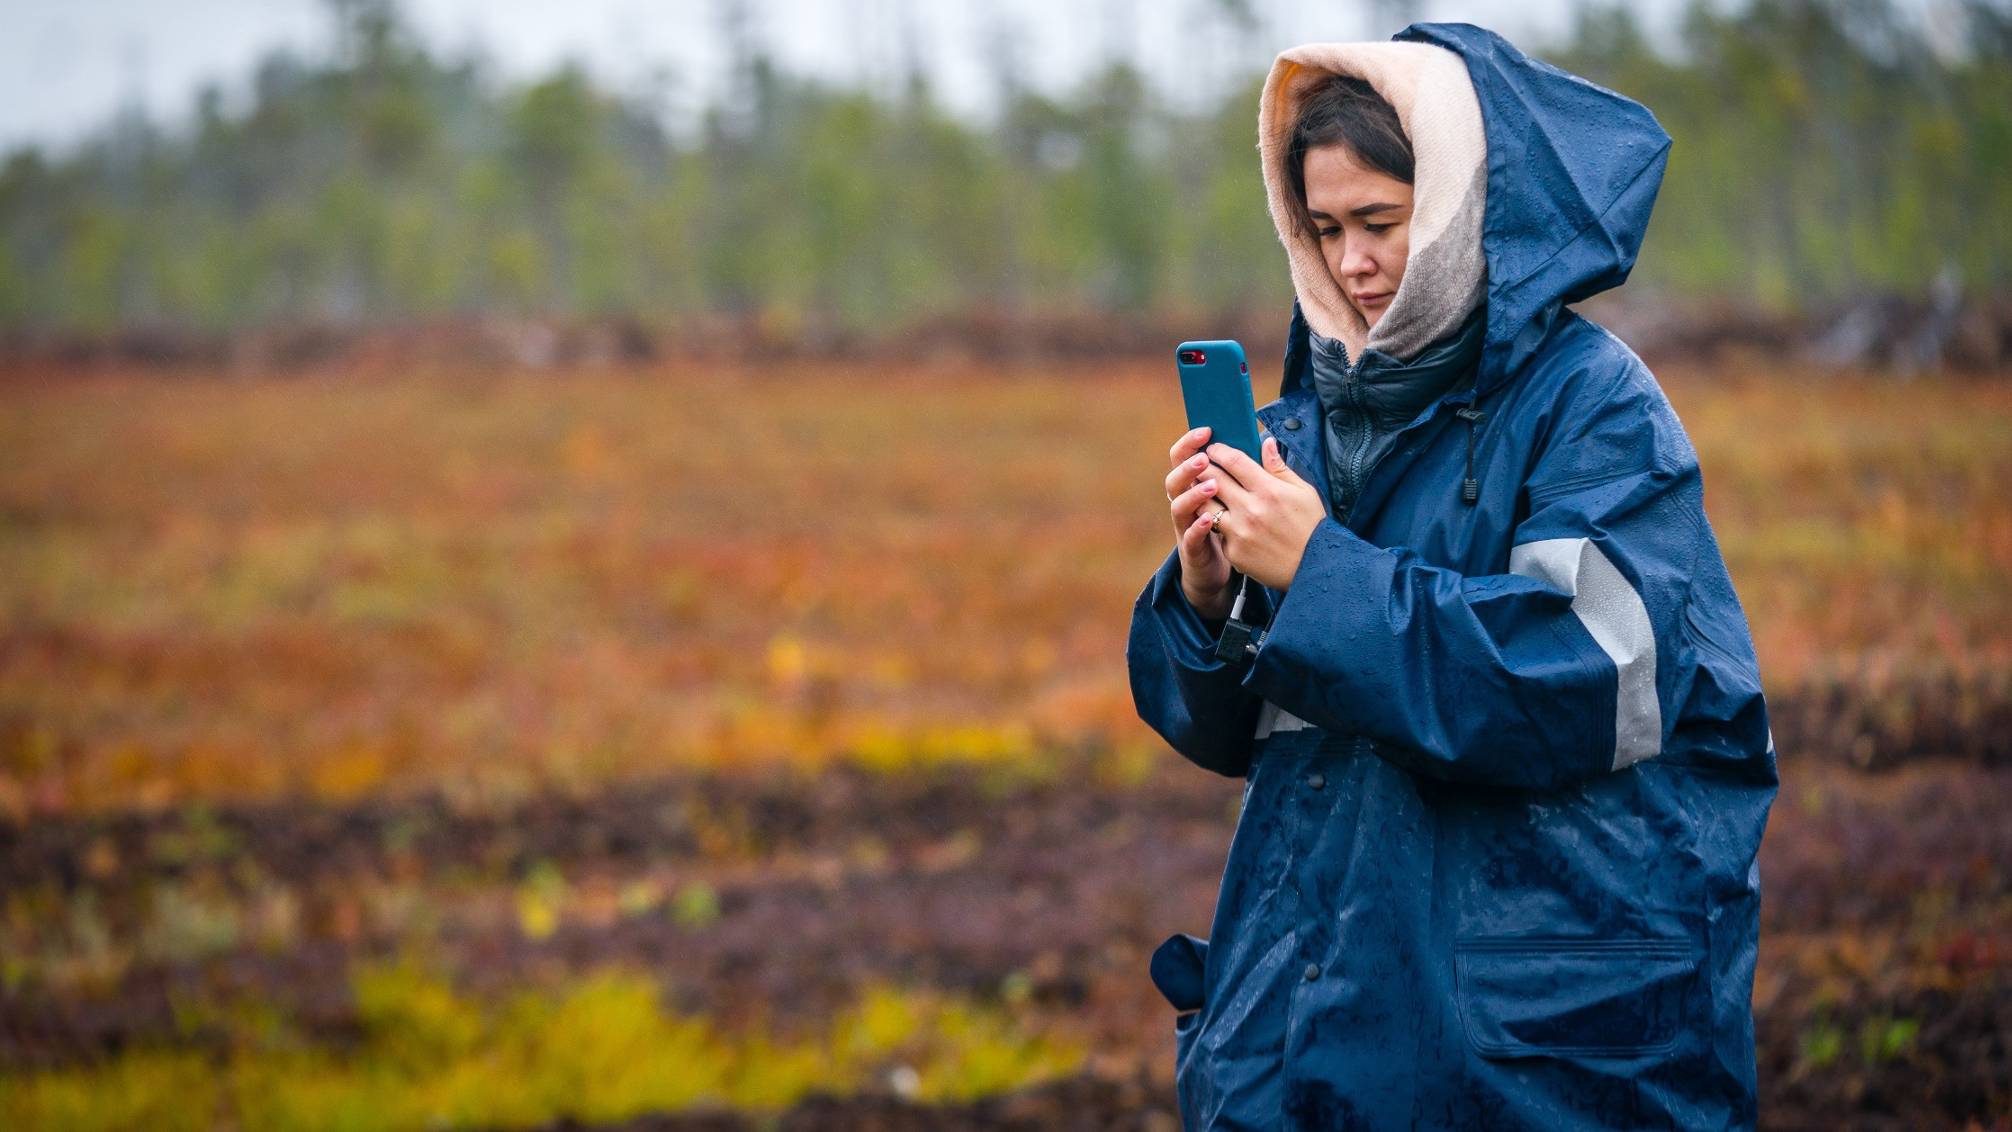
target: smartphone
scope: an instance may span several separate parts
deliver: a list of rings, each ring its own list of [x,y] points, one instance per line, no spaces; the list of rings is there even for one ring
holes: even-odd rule
[[[1184,341],[1176,349],[1177,368],[1184,396],[1190,430],[1206,425],[1212,429],[1208,443],[1222,442],[1242,451],[1253,459],[1261,461],[1261,438],[1253,401],[1248,368],[1243,348],[1234,340]]]

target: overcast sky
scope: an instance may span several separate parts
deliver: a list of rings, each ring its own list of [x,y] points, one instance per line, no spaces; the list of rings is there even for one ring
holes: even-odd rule
[[[914,27],[943,99],[962,110],[983,114],[995,64],[987,57],[1005,27],[1017,34],[1029,81],[1051,89],[1065,86],[1113,47],[1136,60],[1175,98],[1206,96],[1219,76],[1263,67],[1278,50],[1297,42],[1385,37],[1392,31],[1368,15],[1373,4],[1343,0],[1249,0],[1264,22],[1260,36],[1241,41],[1198,15],[1222,8],[1216,0],[750,0],[760,37],[790,69],[844,80],[891,79],[903,58],[903,25]],[[324,0],[0,0],[0,150],[28,143],[63,145],[133,101],[158,121],[179,121],[204,81],[241,95],[253,62],[281,44],[313,56],[327,52],[331,20]],[[619,89],[639,90],[653,69],[669,69],[674,110],[701,102],[718,81],[720,0],[407,0],[400,9],[434,47],[455,53],[478,46],[505,76],[539,74],[572,57]],[[1562,33],[1578,0],[1424,0],[1421,18],[1470,21],[1494,28],[1527,47]],[[1643,0],[1635,5],[1653,32],[1670,28],[1679,0]]]

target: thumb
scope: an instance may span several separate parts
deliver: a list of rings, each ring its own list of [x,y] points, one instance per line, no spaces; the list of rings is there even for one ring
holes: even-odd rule
[[[1263,441],[1261,454],[1263,467],[1274,475],[1295,480],[1299,478],[1290,468],[1284,458],[1279,443],[1275,437],[1267,436]]]

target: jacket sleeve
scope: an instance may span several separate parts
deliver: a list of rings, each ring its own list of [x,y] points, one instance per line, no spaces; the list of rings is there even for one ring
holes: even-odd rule
[[[1315,529],[1245,679],[1246,687],[1312,724],[1370,736],[1381,756],[1414,772],[1466,783],[1545,789],[1566,786],[1659,754],[1676,716],[1692,652],[1683,638],[1684,609],[1696,557],[1704,546],[1717,553],[1704,520],[1696,454],[1654,379],[1635,361],[1607,391],[1582,389],[1564,400],[1578,411],[1553,427],[1524,484],[1529,515],[1513,529],[1505,572],[1469,575],[1430,564],[1406,547],[1376,547],[1328,517]]]
[[[1247,665],[1232,665],[1214,656],[1224,622],[1205,620],[1187,600],[1181,588],[1179,550],[1173,549],[1135,600],[1126,654],[1132,694],[1139,716],[1183,756],[1202,767],[1227,776],[1240,777],[1248,774],[1258,713],[1262,705],[1261,697],[1241,686]],[[1259,624],[1272,610],[1266,591],[1253,581],[1243,614],[1244,620]]]

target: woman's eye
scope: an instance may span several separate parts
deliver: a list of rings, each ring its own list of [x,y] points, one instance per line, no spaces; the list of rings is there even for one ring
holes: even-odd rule
[[[1341,230],[1339,226],[1327,226],[1317,229],[1317,235],[1323,239],[1339,234]]]
[[[1380,234],[1386,231],[1395,225],[1389,223],[1382,224],[1365,224],[1365,230],[1372,234]]]

